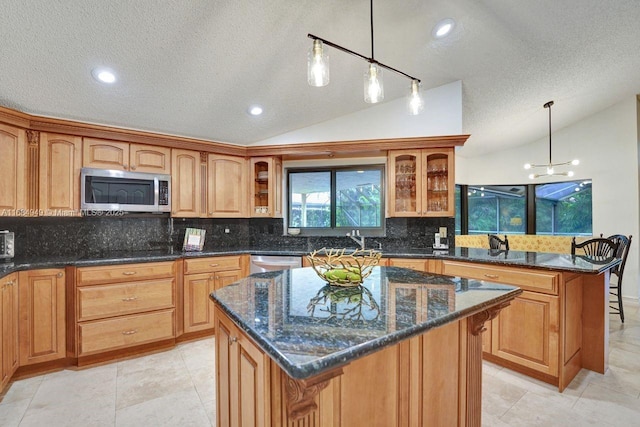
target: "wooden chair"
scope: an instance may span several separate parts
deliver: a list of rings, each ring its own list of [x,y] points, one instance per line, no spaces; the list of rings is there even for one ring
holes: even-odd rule
[[[504,240],[500,239],[497,235],[492,234],[488,234],[489,246],[490,249],[506,250],[507,252],[509,249],[509,244],[508,240],[507,235],[505,235]]]
[[[620,314],[621,322],[624,323],[624,313],[621,288],[622,286],[623,275],[630,247],[632,236],[630,235],[627,237],[623,235],[617,234],[608,237],[608,239],[617,243],[618,245],[616,257],[621,259],[621,263],[610,270],[611,276],[612,280],[614,276],[617,278],[610,281],[610,287],[609,292],[613,299],[610,299],[609,303],[618,305],[609,305],[612,310],[611,314]]]

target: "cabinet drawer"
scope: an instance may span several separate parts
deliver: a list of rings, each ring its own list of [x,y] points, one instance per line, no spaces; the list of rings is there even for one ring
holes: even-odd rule
[[[78,320],[82,321],[147,311],[170,308],[174,308],[174,278],[169,278],[148,281],[81,287],[77,288],[78,314]]]
[[[406,268],[419,271],[426,271],[425,264],[425,260],[421,259],[397,258],[389,258],[389,266],[399,267]]]
[[[451,261],[443,261],[443,275],[457,276],[519,286],[524,290],[528,290],[557,295],[560,275],[557,273],[521,268],[513,268],[489,265],[474,264]]]
[[[164,311],[116,318],[114,319],[93,321],[79,324],[79,352],[80,356],[127,347],[173,338],[175,334],[174,309]]]
[[[184,274],[189,274],[210,272],[241,269],[241,256],[222,256],[220,257],[212,257],[202,258],[184,259]]]
[[[174,264],[173,260],[168,262],[128,264],[77,268],[77,272],[76,281],[78,286],[118,282],[137,280],[142,280],[174,276]]]

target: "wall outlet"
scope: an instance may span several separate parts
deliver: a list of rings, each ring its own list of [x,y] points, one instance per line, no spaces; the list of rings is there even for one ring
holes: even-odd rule
[[[225,234],[229,234],[230,233],[230,229],[229,228],[225,228],[224,231]]]
[[[441,238],[446,238],[447,236],[447,227],[439,227],[439,233]]]

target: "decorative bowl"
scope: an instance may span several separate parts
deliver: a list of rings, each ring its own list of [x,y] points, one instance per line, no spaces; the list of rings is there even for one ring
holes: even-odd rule
[[[323,248],[310,253],[307,257],[313,268],[320,278],[331,285],[347,287],[360,285],[366,277],[370,275],[373,267],[377,265],[381,257],[382,253],[374,250],[366,250],[360,249],[345,253],[346,249],[331,249]]]

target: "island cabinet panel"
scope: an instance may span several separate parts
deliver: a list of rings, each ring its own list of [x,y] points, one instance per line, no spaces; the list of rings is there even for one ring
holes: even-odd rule
[[[1,344],[0,353],[0,394],[9,382],[11,377],[18,367],[19,363],[19,343],[18,338],[19,334],[18,325],[18,274],[14,273],[0,279],[0,340]]]
[[[510,306],[504,309],[492,324],[492,345],[491,354],[555,377],[558,375],[559,306],[558,297],[525,291],[512,302]]]
[[[92,356],[102,353],[156,343],[174,339],[176,331],[176,262],[172,261],[160,262],[78,267],[75,276],[75,326],[75,343],[74,348],[80,364],[91,363]]]
[[[244,158],[240,157],[209,154],[207,166],[207,208],[209,217],[248,217],[248,206],[249,200],[247,196],[249,189],[247,183],[248,161]]]
[[[172,216],[179,217],[200,217],[203,210],[202,202],[204,196],[202,191],[203,187],[203,175],[206,175],[206,164],[201,164],[201,157],[200,152],[188,150],[172,149],[171,171],[172,185]]]
[[[27,209],[27,162],[26,155],[27,145],[26,132],[21,129],[0,124],[0,169],[2,172],[2,179],[0,179],[0,212],[5,216],[20,216],[16,209]]]
[[[246,275],[247,255],[225,256],[188,259],[184,260],[184,277],[183,281],[184,303],[184,333],[202,331],[214,332],[214,304],[209,295],[214,291],[237,281]]]
[[[42,215],[51,216],[80,216],[80,174],[82,166],[82,138],[75,136],[41,133],[40,138],[39,181],[39,207]]]
[[[19,272],[19,319],[20,341],[20,367],[36,363],[57,360],[65,357],[66,332],[65,273],[64,269],[45,269]]]
[[[256,345],[225,315],[216,308],[216,370],[217,374],[216,383],[216,397],[218,401],[217,422],[217,427],[246,426],[264,427],[272,425],[270,421],[269,357]]]

